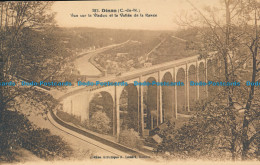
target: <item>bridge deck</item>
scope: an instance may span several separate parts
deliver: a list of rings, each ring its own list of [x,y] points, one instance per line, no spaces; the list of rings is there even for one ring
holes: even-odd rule
[[[153,73],[159,70],[165,70],[171,67],[175,67],[183,65],[190,62],[194,62],[199,59],[199,55],[195,55],[195,56],[185,58],[169,62],[160,64],[145,68],[137,69],[136,70],[124,73],[123,73],[119,76],[113,76],[103,77],[95,79],[95,81],[106,82],[108,81],[113,82],[117,82],[126,81],[131,79],[136,78],[142,75],[146,75],[152,73]],[[68,87],[68,89],[64,92],[59,91],[55,90],[52,89],[51,92],[54,98],[61,100],[62,99],[69,96],[81,91],[86,88],[90,90],[91,89],[100,88],[96,86],[77,86],[77,84],[73,85],[75,86]]]

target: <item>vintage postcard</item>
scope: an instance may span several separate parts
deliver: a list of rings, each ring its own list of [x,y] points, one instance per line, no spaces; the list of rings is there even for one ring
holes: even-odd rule
[[[260,75],[260,1],[255,0],[116,0],[85,0],[81,1],[0,1],[0,164],[33,164],[37,163],[50,164],[83,164],[106,163],[131,164],[136,162],[146,164],[195,163],[193,162],[225,164],[244,163],[254,164],[259,163],[260,153],[259,149],[260,143]]]

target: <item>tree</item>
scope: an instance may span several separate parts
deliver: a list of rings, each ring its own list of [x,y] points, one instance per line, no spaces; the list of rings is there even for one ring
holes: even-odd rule
[[[13,111],[15,115],[26,123],[28,123],[24,117],[20,117],[19,108],[19,104],[26,101],[32,106],[36,106],[40,113],[45,114],[48,109],[52,109],[57,103],[49,94],[37,89],[33,87],[23,87],[19,85],[20,78],[26,79],[32,81],[50,81],[54,77],[61,74],[61,70],[70,59],[68,53],[61,43],[59,38],[55,38],[55,31],[57,28],[54,21],[54,13],[50,12],[50,8],[54,2],[32,1],[27,1],[11,2],[7,1],[0,3],[1,14],[0,21],[0,57],[1,63],[0,82],[13,82],[17,85],[11,86],[0,85],[0,131],[1,145],[0,152],[5,154],[5,151],[10,149],[9,139],[15,139],[19,141],[22,137],[19,136],[24,129],[20,129],[19,125],[13,121],[15,119],[10,117],[10,123],[14,125],[14,133],[11,138],[9,127],[7,121]],[[41,131],[27,124],[27,132],[26,136],[28,138],[37,132],[41,135]],[[15,143],[14,145],[19,145],[19,143]],[[48,134],[42,133],[44,136]]]
[[[7,82],[11,81],[18,82],[17,77],[22,77],[29,80],[38,81],[44,81],[49,80],[59,74],[62,67],[66,66],[69,60],[69,55],[64,46],[60,42],[60,38],[55,38],[55,30],[54,13],[48,12],[53,2],[22,2],[1,2],[1,55],[2,63],[1,82]],[[28,88],[30,89],[21,88],[16,85],[12,88],[5,87],[1,86],[1,110],[5,110],[17,97],[25,95],[31,92],[35,92],[35,88]]]
[[[91,124],[90,127],[91,128],[96,131],[99,132],[103,133],[107,133],[112,130],[111,129],[110,125],[111,121],[110,119],[105,112],[102,112],[101,110],[97,110],[99,111],[93,112],[95,113],[91,116],[90,121]]]
[[[182,18],[181,23],[191,28],[196,28],[199,32],[201,41],[197,45],[200,49],[202,58],[208,57],[210,52],[215,52],[212,58],[217,58],[223,67],[216,67],[216,70],[222,70],[222,74],[215,74],[215,81],[233,82],[236,81],[241,82],[241,86],[228,86],[218,89],[215,88],[215,92],[211,94],[213,97],[208,98],[203,104],[197,107],[197,113],[191,121],[176,132],[172,133],[170,137],[166,134],[161,135],[165,137],[165,141],[171,139],[176,142],[173,143],[174,151],[185,151],[191,153],[196,151],[196,154],[213,153],[216,148],[222,152],[229,151],[233,160],[240,158],[244,160],[248,158],[253,159],[259,155],[259,150],[257,144],[259,141],[259,130],[256,125],[259,118],[259,93],[253,85],[249,87],[245,85],[246,79],[252,82],[256,82],[259,78],[257,73],[259,69],[258,54],[259,42],[258,26],[257,22],[259,18],[259,4],[257,1],[243,0],[224,0],[222,4],[224,6],[225,20],[217,19],[217,15],[215,11],[222,12],[216,8],[206,8],[208,14],[198,9],[195,5],[188,1],[195,11],[195,14],[184,21]],[[166,147],[169,143],[164,143],[158,148],[161,150]],[[243,64],[247,64],[252,63],[252,67],[243,68]],[[251,77],[245,76],[249,73]],[[249,22],[253,20],[253,23]]]

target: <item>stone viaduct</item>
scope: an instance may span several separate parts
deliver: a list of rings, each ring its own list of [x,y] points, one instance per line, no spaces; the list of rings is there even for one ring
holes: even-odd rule
[[[80,117],[81,121],[91,122],[90,119],[94,110],[99,108],[106,112],[111,121],[111,135],[118,137],[121,129],[128,128],[132,128],[143,136],[148,131],[158,126],[168,120],[175,119],[177,118],[179,113],[184,113],[192,110],[196,100],[202,99],[208,97],[208,86],[190,86],[190,81],[201,82],[208,82],[208,74],[212,72],[211,66],[213,62],[212,58],[200,59],[198,55],[152,66],[148,68],[144,68],[121,74],[120,76],[106,77],[98,79],[97,81],[104,82],[110,81],[111,82],[127,82],[128,86],[88,86],[79,88],[67,93],[60,98],[60,101],[63,106],[63,111],[75,116]],[[183,82],[184,86],[159,86],[155,85],[145,86],[135,86],[133,81],[142,82]]]

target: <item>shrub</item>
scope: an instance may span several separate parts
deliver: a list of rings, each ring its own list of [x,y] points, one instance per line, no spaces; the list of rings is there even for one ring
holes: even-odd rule
[[[72,123],[76,125],[80,125],[81,123],[80,118],[74,115],[72,115],[66,112],[61,111],[57,111],[56,115],[61,119],[66,122],[68,122]]]
[[[90,122],[90,123],[89,127],[97,131],[97,132],[104,133],[108,133],[111,129],[110,124],[111,120],[110,119],[106,114],[107,113],[100,111],[95,112],[91,117]]]
[[[27,138],[22,138],[22,147],[23,147],[29,150],[39,157],[44,158],[47,160],[51,160],[56,157],[59,158],[69,157],[69,156],[71,153],[71,149],[68,145],[68,144],[63,141],[62,138],[56,135],[51,135],[50,131],[47,129],[36,128],[29,132],[29,136],[25,137]]]
[[[4,110],[6,111],[1,112],[2,121],[0,121],[0,161],[15,161],[15,150],[20,148],[24,148],[30,151],[34,154],[38,156],[47,160],[51,160],[55,158],[62,158],[67,157],[71,154],[72,150],[67,143],[62,140],[59,136],[52,135],[48,129],[44,129],[38,128],[29,121],[26,116],[18,112],[14,111],[10,111]]]
[[[127,129],[129,130],[124,130],[120,133],[119,138],[119,143],[124,144],[124,145],[129,147],[134,148],[140,149],[143,145],[143,143],[138,133],[139,132],[134,131],[134,129]]]

